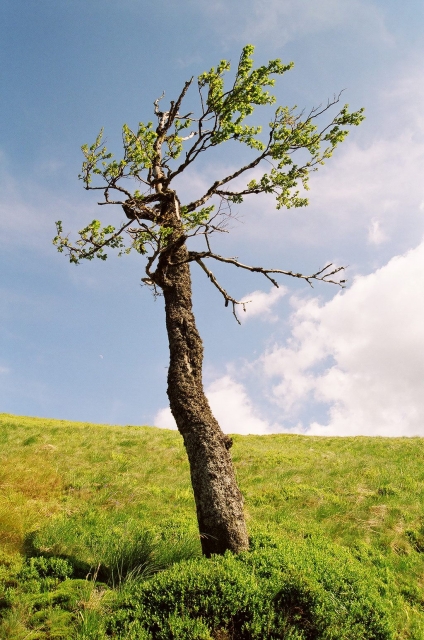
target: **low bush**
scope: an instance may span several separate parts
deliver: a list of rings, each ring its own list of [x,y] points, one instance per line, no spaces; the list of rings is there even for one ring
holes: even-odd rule
[[[289,541],[278,544],[262,539],[255,542],[251,551],[235,556],[230,554],[182,562],[144,582],[129,584],[118,598],[106,623],[106,637],[160,640],[170,639],[181,640],[260,640],[264,639],[311,640],[389,640],[396,638],[396,616],[401,607],[401,600],[388,577],[383,582],[369,566],[365,567],[347,551],[319,540]]]
[[[31,557],[20,563],[8,563],[4,558],[2,564],[3,570],[0,576],[0,640],[20,640],[24,638],[38,640],[51,638],[73,640],[78,617],[78,611],[89,599],[94,585],[82,579],[71,579],[73,568],[69,561],[59,558]]]

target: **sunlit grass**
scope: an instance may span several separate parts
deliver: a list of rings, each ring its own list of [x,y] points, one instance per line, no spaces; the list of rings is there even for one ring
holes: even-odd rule
[[[199,553],[194,503],[185,451],[180,435],[175,432],[146,427],[98,425],[0,414],[0,548],[15,563],[19,555],[33,551],[72,558],[81,569],[80,577],[92,576],[97,568],[102,579],[116,587],[124,574],[136,578]],[[326,438],[279,434],[268,436],[234,436],[233,457],[240,486],[244,495],[248,526],[251,533],[269,531],[273,536],[297,538],[317,534],[356,552],[382,571],[392,571],[397,583],[415,606],[422,607],[424,600],[424,440],[417,438]],[[12,607],[2,621],[0,638],[22,638],[36,626],[25,627],[25,605]],[[95,623],[99,592],[90,593],[79,614],[87,630]],[[60,628],[60,619],[47,622]]]
[[[194,506],[185,451],[179,433],[147,427],[119,427],[3,415],[0,420],[0,534],[2,543],[20,549],[25,535],[56,515],[77,513],[87,509],[118,513],[154,526],[176,518],[195,523]],[[269,436],[235,436],[232,452],[239,482],[245,497],[246,511],[250,526],[287,526],[299,529],[319,526],[320,530],[341,544],[365,543],[392,549],[396,553],[407,553],[412,549],[409,531],[419,531],[424,523],[424,441],[418,438],[321,438],[280,434]]]
[[[188,517],[195,523],[192,494],[184,451],[178,434],[146,427],[116,427],[3,415],[0,420],[0,541],[12,548],[21,550],[25,535],[37,529],[53,515],[77,513],[88,508],[105,512],[122,513],[151,526],[173,517]]]

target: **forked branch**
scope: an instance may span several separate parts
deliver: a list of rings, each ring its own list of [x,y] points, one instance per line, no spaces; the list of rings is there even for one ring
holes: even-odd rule
[[[327,264],[327,265],[313,274],[307,275],[290,271],[278,269],[267,269],[263,267],[257,267],[243,264],[234,258],[226,258],[210,251],[198,252],[190,251],[188,260],[197,262],[206,258],[211,258],[221,262],[227,263],[252,272],[260,273],[270,280],[274,286],[279,287],[278,282],[269,274],[279,274],[301,279],[305,280],[313,288],[312,280],[335,284],[344,289],[346,281],[345,279],[330,279],[345,269],[344,266],[338,267],[334,267],[332,263]]]

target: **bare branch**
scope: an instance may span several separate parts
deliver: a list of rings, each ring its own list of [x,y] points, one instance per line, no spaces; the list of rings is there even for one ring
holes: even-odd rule
[[[264,159],[266,159],[269,154],[269,150],[273,139],[273,129],[270,130],[268,142],[262,153],[249,163],[245,165],[231,175],[227,176],[221,180],[216,181],[208,190],[204,196],[193,202],[187,205],[187,210],[192,211],[206,202],[215,194],[222,195],[218,190],[222,185],[226,184],[239,176],[245,172],[254,168]],[[195,159],[195,156],[194,158],[182,164],[172,175],[171,179],[181,171],[185,169],[187,165]],[[199,138],[196,144],[201,141]],[[255,191],[249,191],[249,193],[253,193]],[[196,151],[196,156],[199,154]]]
[[[99,190],[105,192],[105,191],[110,189],[114,189],[123,193],[128,197],[132,197],[132,194],[128,191],[121,187],[116,185],[108,184],[105,188],[104,184],[103,186],[84,186],[85,190]]]
[[[190,149],[186,153],[185,161],[179,165],[176,170],[171,173],[168,180],[168,183],[185,170],[198,156],[201,153],[210,147],[209,141],[216,129],[218,119],[217,115],[213,116],[209,110],[204,112],[200,119],[197,120],[198,124],[197,139]],[[211,119],[214,117],[215,121],[213,129],[203,130],[203,122]]]
[[[193,80],[193,75],[190,80],[186,81],[184,86],[175,104],[171,102],[172,107],[170,111],[170,117],[172,123],[176,116],[177,118],[179,115],[179,109],[184,98],[188,90],[191,85]],[[188,117],[184,116],[183,119]]]
[[[240,175],[246,171],[251,169],[258,165],[265,156],[265,152],[263,152],[254,160],[232,174],[220,180],[215,181],[214,183],[202,197],[197,200],[192,202],[187,205],[187,211],[192,211],[206,203],[212,196],[216,194],[221,195],[226,193],[218,191],[219,187],[238,177]]]
[[[241,323],[236,313],[236,305],[241,305],[244,311],[246,311],[246,306],[247,302],[238,301],[228,294],[226,290],[221,286],[214,275],[206,266],[200,258],[195,259],[195,260],[205,272],[210,280],[223,296],[225,301],[226,308],[231,301],[232,306],[232,312],[238,324],[242,324]]]
[[[159,129],[161,133],[166,133],[176,118],[183,99],[189,88],[193,80],[193,76],[189,81],[186,81],[177,101],[171,101],[169,111],[162,112],[159,108],[159,101],[164,98],[165,94],[164,91],[161,96],[154,101],[154,111],[159,120],[158,130]],[[186,115],[181,118],[186,119],[190,114]]]
[[[335,280],[330,278],[338,273],[344,271],[345,267],[334,267],[331,262],[315,273],[308,275],[285,270],[275,269],[268,269],[261,267],[256,267],[240,263],[236,258],[226,258],[209,251],[202,252],[188,251],[188,261],[198,261],[207,258],[211,258],[252,272],[256,272],[261,274],[271,281],[274,286],[279,287],[278,282],[269,274],[279,274],[301,279],[305,280],[313,288],[312,281],[320,281],[335,284],[344,289],[346,280]]]
[[[306,122],[312,119],[318,117],[328,110],[340,101],[340,97],[345,90],[345,88],[338,93],[338,95],[334,94],[332,100],[328,99],[325,107],[321,108],[321,105],[312,108],[308,116]]]
[[[162,161],[162,145],[166,139],[167,133],[176,118],[183,99],[193,81],[193,77],[188,81],[186,81],[182,90],[176,102],[171,101],[169,111],[162,112],[159,108],[159,101],[163,96],[154,101],[154,110],[159,121],[156,130],[157,136],[153,146],[154,156],[153,166],[149,169],[148,180],[151,185],[155,188],[156,192],[161,193],[164,187],[169,184],[169,177],[165,180]]]
[[[154,101],[154,110],[156,115],[158,115],[160,114],[159,107],[159,101],[163,99],[165,96],[165,92],[163,91],[162,95]]]
[[[181,138],[182,141],[186,141],[199,134],[197,132],[193,131],[188,136],[182,137]]]

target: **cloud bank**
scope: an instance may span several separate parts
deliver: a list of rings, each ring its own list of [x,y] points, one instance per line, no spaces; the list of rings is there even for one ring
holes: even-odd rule
[[[392,259],[383,267],[368,275],[357,277],[350,289],[340,292],[324,304],[319,298],[301,299],[293,297],[291,302],[295,309],[290,320],[291,333],[285,344],[268,349],[256,362],[246,366],[244,373],[256,387],[265,380],[269,395],[260,407],[253,404],[246,385],[235,379],[237,374],[221,376],[206,388],[206,392],[215,416],[225,433],[260,434],[291,430],[311,435],[344,436],[362,435],[383,436],[424,436],[424,240],[418,247]],[[328,409],[327,420],[302,423],[301,416],[305,404],[311,409]],[[169,409],[163,409],[155,416],[155,423],[162,428],[176,428]],[[279,424],[267,418],[273,405],[279,412]]]
[[[270,291],[266,293],[260,290],[253,291],[242,298],[241,302],[246,303],[245,310],[245,314],[239,314],[241,320],[244,321],[258,316],[262,321],[275,322],[278,320],[278,316],[273,312],[273,308],[279,300],[287,294],[288,289],[281,285],[277,288],[273,286]]]
[[[318,298],[297,302],[297,308],[293,315],[291,336],[286,346],[276,346],[261,357],[261,369],[269,378],[274,399],[286,417],[295,417],[306,400],[328,405],[328,422],[324,424],[317,422],[304,426],[307,434],[340,435],[424,436],[424,241],[417,248],[390,260],[388,264],[369,275],[357,278],[349,290],[338,294],[327,303],[321,304]]]

